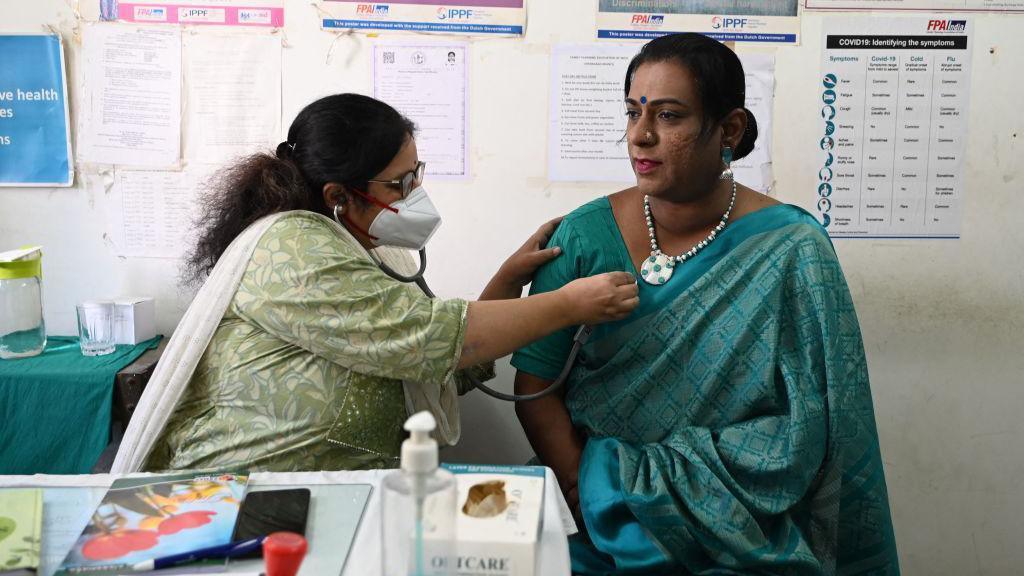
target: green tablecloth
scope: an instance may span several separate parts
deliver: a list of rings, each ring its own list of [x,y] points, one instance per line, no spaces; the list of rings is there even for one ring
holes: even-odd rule
[[[49,336],[44,353],[34,357],[0,361],[0,474],[67,474],[88,473],[108,443],[114,381],[116,373],[159,344],[160,336],[134,346],[118,345],[114,353],[95,357],[81,355],[77,337]]]

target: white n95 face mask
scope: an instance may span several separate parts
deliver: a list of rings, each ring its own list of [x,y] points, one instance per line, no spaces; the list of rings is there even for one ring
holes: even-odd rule
[[[410,191],[405,198],[391,204],[377,215],[367,231],[371,237],[375,237],[374,243],[379,246],[391,246],[416,250],[421,250],[441,225],[441,216],[429,198],[424,188],[420,186]]]

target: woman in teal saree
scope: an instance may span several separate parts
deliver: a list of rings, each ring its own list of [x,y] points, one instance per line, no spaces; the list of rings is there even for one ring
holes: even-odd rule
[[[639,185],[583,206],[565,218],[549,244],[562,247],[565,255],[538,271],[531,291],[546,292],[580,276],[620,269],[642,277],[639,308],[626,320],[597,327],[583,347],[563,398],[547,398],[518,406],[519,416],[540,460],[553,468],[582,525],[571,543],[574,574],[899,574],[899,570],[860,331],[847,285],[828,236],[813,217],[796,207],[779,204],[733,182],[721,163],[748,153],[757,132],[751,115],[743,108],[742,69],[735,54],[717,42],[695,34],[679,34],[650,42],[631,64],[626,83],[629,146]],[[554,379],[571,346],[572,328],[520,350],[515,357],[517,393],[530,393]]]

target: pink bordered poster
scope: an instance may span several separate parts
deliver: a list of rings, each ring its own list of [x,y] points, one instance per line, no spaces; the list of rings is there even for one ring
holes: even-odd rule
[[[284,13],[283,0],[175,0],[171,2],[156,2],[112,0],[100,0],[100,19],[104,21],[116,21],[155,24],[212,25],[248,27],[268,27],[277,28],[284,26]]]

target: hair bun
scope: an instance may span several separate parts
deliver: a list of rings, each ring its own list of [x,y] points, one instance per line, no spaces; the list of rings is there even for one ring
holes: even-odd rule
[[[757,123],[754,114],[748,109],[743,107],[744,112],[746,113],[747,119],[746,127],[740,141],[736,146],[734,152],[734,159],[737,160],[746,156],[753,150],[758,134]]]
[[[291,158],[294,151],[295,145],[286,141],[279,143],[275,152],[277,157],[282,160]]]

